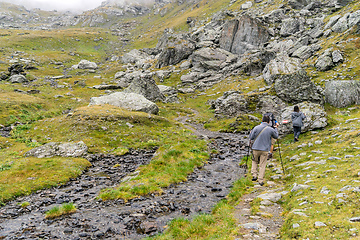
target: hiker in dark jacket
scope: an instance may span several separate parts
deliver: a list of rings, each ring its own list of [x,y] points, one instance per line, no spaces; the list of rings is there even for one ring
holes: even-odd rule
[[[262,123],[254,128],[251,132],[249,137],[250,141],[253,141],[252,149],[253,151],[253,156],[251,172],[252,176],[252,181],[256,181],[259,180],[259,183],[262,187],[264,184],[264,178],[266,165],[269,151],[271,147],[271,138],[277,139],[279,135],[277,128],[279,124],[277,122],[273,129],[269,124],[270,120],[269,116],[264,115],[262,119]],[[256,170],[259,164],[259,172]]]
[[[303,121],[306,117],[304,113],[303,115],[302,111],[301,113],[298,106],[294,106],[294,112],[291,113],[291,117],[293,125],[294,135],[294,142],[297,142],[301,132],[301,128],[303,125]]]

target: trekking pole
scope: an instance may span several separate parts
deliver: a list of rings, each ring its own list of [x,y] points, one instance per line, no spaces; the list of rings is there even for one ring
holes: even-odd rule
[[[245,173],[246,175],[246,171],[248,167],[247,162],[248,162],[248,158],[250,153],[250,141],[249,139],[249,143],[247,147],[248,147],[248,151],[246,156],[246,160],[245,164],[240,165],[240,168],[244,168],[245,169]]]
[[[281,154],[279,142],[278,138],[277,140],[278,146],[280,159],[282,167],[283,172],[285,175],[285,169],[284,168],[282,159]]]

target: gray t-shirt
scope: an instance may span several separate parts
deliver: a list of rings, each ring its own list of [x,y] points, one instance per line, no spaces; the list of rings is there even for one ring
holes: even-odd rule
[[[293,112],[291,113],[291,117],[293,125],[293,126],[298,127],[302,127],[303,125],[303,120],[307,117],[301,112]]]
[[[272,128],[268,123],[264,122],[262,122],[262,123],[254,128],[251,132],[249,138],[251,140],[255,140],[255,141],[252,146],[253,151],[254,150],[265,151],[270,151],[271,145],[271,138],[277,139],[279,136],[277,128]],[[262,132],[261,132],[265,127],[268,127]],[[261,135],[258,136],[259,133],[260,135],[260,131]]]

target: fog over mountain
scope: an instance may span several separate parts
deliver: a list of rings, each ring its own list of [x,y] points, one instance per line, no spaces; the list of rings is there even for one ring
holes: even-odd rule
[[[7,2],[24,6],[29,9],[35,8],[39,8],[43,10],[51,11],[52,10],[65,11],[69,10],[70,11],[82,11],[92,9],[97,7],[100,6],[103,1],[104,0],[64,0],[60,1],[46,0],[0,0],[0,2]]]
[[[35,8],[39,8],[43,10],[52,11],[52,10],[77,12],[89,10],[105,4],[121,5],[126,4],[128,5],[140,3],[140,4],[153,3],[156,1],[154,0],[97,0],[64,0],[60,1],[46,0],[0,0],[0,2],[7,2],[15,4],[21,5],[29,9]]]

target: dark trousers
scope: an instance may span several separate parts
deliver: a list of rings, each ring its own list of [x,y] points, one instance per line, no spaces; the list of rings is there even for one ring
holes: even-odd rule
[[[294,134],[294,139],[298,139],[300,135],[301,131],[301,127],[293,126]]]

